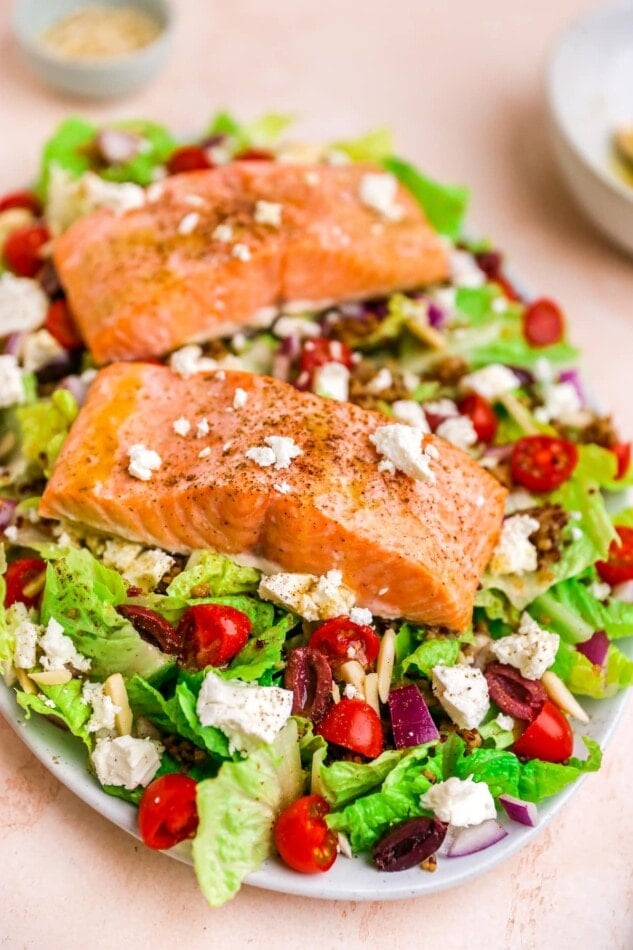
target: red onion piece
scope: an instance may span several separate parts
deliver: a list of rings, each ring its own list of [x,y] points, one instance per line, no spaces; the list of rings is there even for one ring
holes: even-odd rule
[[[144,143],[141,137],[135,134],[121,129],[105,128],[98,133],[95,140],[96,147],[102,159],[109,165],[120,165],[129,162],[142,150]]]
[[[415,683],[390,691],[388,701],[393,731],[394,745],[398,749],[419,745],[439,739],[439,733],[420,692]]]
[[[566,382],[571,384],[574,388],[577,394],[582,406],[586,406],[586,396],[581,381],[580,376],[577,369],[569,369],[561,372],[558,377],[558,382],[562,383]]]
[[[527,386],[531,385],[535,382],[535,378],[532,372],[527,369],[526,368],[514,365],[507,365],[518,379],[521,386]]]
[[[514,443],[507,443],[509,444],[495,445],[487,447],[483,455],[483,458],[490,459],[498,462],[502,462],[508,459],[512,453]]]
[[[17,502],[9,499],[0,499],[0,531],[2,531],[11,524],[14,515]]]
[[[276,379],[286,382],[288,381],[290,375],[291,363],[291,359],[280,351],[278,351],[273,358],[271,375]]]
[[[427,307],[427,317],[430,326],[436,329],[440,329],[443,328],[446,322],[446,313],[434,300],[429,300]]]
[[[604,631],[596,631],[589,640],[576,644],[576,650],[582,654],[592,663],[600,667],[604,666],[609,647],[609,639]]]
[[[65,389],[69,391],[79,406],[81,406],[85,400],[90,384],[77,375],[69,375],[64,378],[57,387],[59,389]]]
[[[498,800],[508,815],[513,821],[527,826],[534,827],[538,824],[538,812],[535,804],[506,794],[501,794]]]
[[[627,603],[633,603],[633,580],[631,581],[626,581],[615,586],[612,590],[612,596],[615,598]]]
[[[27,334],[23,332],[16,332],[8,335],[4,340],[3,353],[6,355],[11,355],[19,357]]]
[[[446,853],[448,858],[461,857],[480,852],[491,846],[509,834],[495,819],[490,819],[475,826],[456,829]]]

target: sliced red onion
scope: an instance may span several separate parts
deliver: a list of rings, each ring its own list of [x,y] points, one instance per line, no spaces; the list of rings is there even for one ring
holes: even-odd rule
[[[577,369],[569,369],[561,372],[558,377],[558,383],[570,383],[575,390],[582,406],[586,406],[586,396],[581,381],[579,373]]]
[[[513,449],[513,443],[509,443],[507,444],[490,446],[486,448],[483,457],[498,462],[506,461],[512,453]]]
[[[436,329],[442,329],[445,325],[447,316],[445,311],[433,300],[429,300],[427,308],[427,317],[430,326]]]
[[[8,499],[0,499],[0,531],[2,531],[12,523],[13,518],[17,504],[16,501]]]
[[[214,134],[216,135],[211,135],[206,138],[200,143],[200,147],[204,149],[213,148],[224,145],[227,141],[227,136],[220,134]]]
[[[96,147],[102,159],[109,165],[119,165],[127,163],[143,150],[144,140],[138,135],[122,129],[105,128],[98,133],[95,140]]]
[[[287,336],[282,338],[280,343],[279,352],[284,355],[293,359],[299,356],[302,346],[301,339],[297,334],[292,336]]]
[[[456,829],[446,853],[448,858],[461,857],[480,852],[493,845],[509,834],[495,819],[490,819],[475,826]]]
[[[5,355],[12,355],[18,357],[22,350],[23,344],[27,334],[23,332],[14,332],[5,337],[4,342],[3,351]]]
[[[592,663],[603,668],[606,659],[609,647],[609,639],[604,631],[596,631],[589,639],[583,642],[576,644],[576,650],[582,654]]]
[[[626,581],[615,586],[612,590],[612,596],[615,598],[628,603],[633,603],[633,580],[629,581]]]
[[[390,691],[388,700],[395,748],[400,749],[423,744],[439,739],[439,733],[425,702],[418,688],[414,683]]]
[[[538,812],[535,804],[506,794],[501,794],[498,800],[510,818],[514,821],[527,826],[534,827],[538,824]]]
[[[512,365],[507,366],[514,374],[518,378],[520,385],[524,387],[532,385],[535,381],[535,375],[527,369],[523,367]]]
[[[90,387],[90,383],[84,380],[81,376],[75,375],[69,375],[64,378],[56,388],[59,389],[64,389],[70,392],[79,406],[83,405],[88,391]]]
[[[271,375],[276,379],[287,382],[289,378],[292,361],[290,357],[282,352],[280,348],[274,355],[273,358]]]

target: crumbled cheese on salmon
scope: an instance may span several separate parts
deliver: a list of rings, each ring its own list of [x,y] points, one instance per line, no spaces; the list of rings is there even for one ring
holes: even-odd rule
[[[39,327],[45,319],[48,307],[48,298],[37,281],[27,278],[18,277],[9,272],[5,272],[0,277],[0,337],[4,337],[12,333],[33,331]]]
[[[209,372],[217,368],[217,362],[210,358],[203,357],[203,352],[201,347],[195,344],[191,344],[181,348],[173,353],[170,358],[169,364],[172,371],[183,378],[202,372]]]
[[[203,459],[209,457],[211,453],[211,448],[208,446],[204,448],[198,453],[198,459]]]
[[[25,396],[22,373],[18,365],[17,358],[11,354],[2,354],[0,357],[0,408],[5,408],[13,405],[23,403]]]
[[[61,670],[70,666],[74,669],[81,672],[87,672],[91,666],[91,661],[77,651],[71,638],[64,634],[62,625],[58,621],[51,617],[48,622],[45,633],[38,639],[38,646],[43,652],[40,662],[44,670]]]
[[[256,223],[279,228],[282,222],[282,205],[278,203],[261,200],[257,200],[255,207],[254,219]]]
[[[200,216],[197,212],[193,211],[184,216],[179,223],[177,228],[178,234],[185,236],[191,234],[197,227],[200,221]]]
[[[435,476],[430,467],[430,453],[422,448],[422,439],[425,433],[421,430],[411,426],[396,423],[377,428],[374,433],[369,435],[369,439],[375,447],[378,453],[395,468],[414,478],[435,484]],[[433,445],[426,448],[435,448]]]
[[[236,387],[233,400],[233,408],[237,409],[241,408],[245,406],[248,400],[248,393],[244,389],[240,387]]]
[[[362,202],[391,221],[397,221],[401,219],[404,213],[403,209],[396,201],[398,186],[397,178],[388,173],[368,173],[363,176],[360,183],[360,197]]]
[[[245,243],[238,242],[233,247],[231,253],[232,257],[241,261],[246,262],[251,259],[251,253],[249,248]]]
[[[33,333],[28,334],[24,340],[22,348],[22,359],[25,372],[36,372],[66,355],[66,351],[47,329],[40,329]]]
[[[99,208],[108,208],[118,215],[141,207],[145,204],[146,198],[144,189],[138,185],[128,182],[120,183],[110,182],[89,171],[78,178],[73,177],[58,165],[53,163],[47,193],[46,220],[53,235],[58,235],[67,229],[72,223]]]
[[[491,364],[463,377],[460,383],[461,388],[467,391],[474,391],[488,400],[493,401],[517,388],[521,383],[513,371],[503,364]]]
[[[439,820],[450,824],[457,828],[476,826],[485,821],[496,817],[495,801],[486,782],[475,782],[470,774],[465,780],[454,776],[434,785],[420,797],[420,806],[431,809]]]
[[[440,423],[436,430],[436,434],[440,437],[450,442],[457,447],[465,450],[474,445],[478,441],[478,437],[471,420],[468,416],[461,415],[447,418]]]
[[[335,362],[327,362],[315,370],[313,381],[312,390],[318,395],[338,401],[347,401],[349,397],[349,386],[350,372],[345,365]]]
[[[487,682],[481,670],[463,665],[450,666],[438,665],[432,669],[432,686],[435,696],[453,721],[460,729],[475,729],[482,722],[489,709],[489,696]]]
[[[201,438],[209,434],[210,426],[207,418],[203,417],[196,425],[196,437]]]
[[[488,566],[491,573],[500,575],[511,574],[520,574],[536,570],[538,562],[537,550],[528,537],[539,529],[539,522],[534,518],[525,514],[517,514],[507,518],[503,521],[501,535]]]
[[[173,431],[180,436],[185,437],[189,432],[191,428],[191,424],[186,418],[181,416],[173,422]]]
[[[527,613],[523,612],[517,633],[503,637],[491,644],[490,649],[500,662],[514,666],[527,679],[540,679],[549,667],[554,663],[560,642],[558,634],[547,632]]]
[[[154,450],[148,449],[143,443],[136,443],[128,449],[128,456],[130,460],[128,468],[129,474],[138,479],[144,481],[148,481],[151,479],[153,472],[158,470],[162,464],[162,459]]]
[[[292,492],[292,488],[285,480],[280,483],[275,483],[273,486],[274,490],[281,494],[288,494]]]
[[[251,447],[245,452],[245,456],[261,467],[273,466],[276,470],[288,468],[294,458],[301,456],[303,452],[291,437],[269,436],[264,439],[266,447]]]
[[[160,766],[162,746],[151,739],[141,739],[126,735],[121,737],[99,739],[91,756],[98,778],[102,785],[110,785],[119,786],[131,790],[141,786],[146,787],[154,777]]]
[[[233,228],[230,224],[222,223],[217,225],[212,233],[212,238],[221,242],[222,243],[229,243],[233,238]]]
[[[227,681],[210,670],[206,675],[199,692],[196,707],[198,718],[203,726],[213,726],[221,730],[229,738],[231,746],[239,751],[248,752],[262,744],[272,742],[284,726],[292,712],[293,691],[277,687],[248,684],[237,680]]]
[[[309,621],[325,620],[348,614],[354,605],[355,597],[352,591],[343,584],[341,571],[332,570],[322,576],[294,573],[278,573],[262,578],[258,590],[259,595],[262,599],[271,601],[293,611]]]
[[[406,400],[396,400],[391,406],[394,416],[398,421],[414,427],[425,433],[429,433],[430,429],[425,413],[420,404],[413,400],[404,399]]]

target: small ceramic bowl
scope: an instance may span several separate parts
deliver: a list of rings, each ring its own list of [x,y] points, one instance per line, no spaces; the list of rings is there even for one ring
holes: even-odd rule
[[[106,98],[123,96],[148,82],[163,64],[169,51],[171,36],[171,19],[170,6],[167,0],[94,0],[98,5],[112,7],[121,6],[134,8],[153,17],[161,28],[157,37],[147,45],[133,52],[113,57],[86,59],[82,58],[72,59],[50,52],[40,41],[41,34],[56,22],[81,8],[89,7],[91,0],[16,0],[13,13],[13,29],[24,58],[35,74],[46,84],[64,93],[86,98]]]
[[[633,3],[627,2],[595,10],[571,25],[557,43],[550,60],[547,78],[547,93],[553,143],[558,163],[570,189],[583,211],[605,235],[633,255],[633,184],[628,184],[618,169],[613,147],[613,134],[618,127],[633,124]]]

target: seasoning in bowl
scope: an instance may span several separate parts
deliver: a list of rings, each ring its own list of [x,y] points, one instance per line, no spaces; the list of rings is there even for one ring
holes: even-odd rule
[[[629,185],[633,186],[633,124],[627,124],[616,129],[613,135],[613,162],[615,170],[620,178]]]
[[[131,6],[115,7],[95,4],[83,7],[55,22],[40,35],[40,42],[49,52],[68,59],[105,59],[130,54],[152,43],[161,32],[161,26],[153,16]]]

